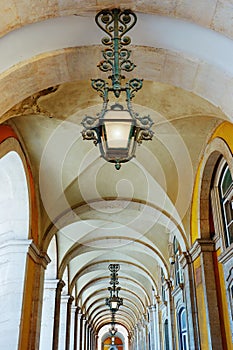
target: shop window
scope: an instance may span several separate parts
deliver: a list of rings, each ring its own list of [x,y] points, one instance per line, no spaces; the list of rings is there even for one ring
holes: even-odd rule
[[[179,339],[179,350],[188,350],[188,346],[187,331],[187,325],[186,316],[186,312],[184,307],[183,307],[179,310],[178,315],[178,321]]]
[[[219,191],[221,204],[224,228],[224,240],[226,248],[230,246],[233,241],[233,182],[231,174],[228,166],[226,165],[223,170],[220,177],[219,186]]]

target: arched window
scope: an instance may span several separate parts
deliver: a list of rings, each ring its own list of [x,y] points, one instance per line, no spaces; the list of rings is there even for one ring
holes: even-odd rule
[[[222,211],[224,230],[224,240],[226,248],[230,246],[233,241],[233,182],[231,174],[228,165],[226,164],[223,169],[220,177],[219,184],[219,192]]]
[[[183,307],[179,310],[178,315],[178,322],[179,340],[179,349],[182,350],[187,350],[188,348],[187,330],[186,312],[184,307]]]
[[[173,242],[173,244],[174,259],[175,269],[174,274],[175,272],[175,285],[178,286],[182,283],[183,283],[183,275],[181,266],[179,262],[180,254],[181,253],[180,246],[178,241],[175,236]]]
[[[165,284],[166,283],[164,273],[162,268],[161,270],[161,293],[162,301],[164,302],[166,301],[166,297]]]

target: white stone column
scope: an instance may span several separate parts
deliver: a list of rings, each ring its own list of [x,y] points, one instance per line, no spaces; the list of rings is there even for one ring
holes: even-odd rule
[[[74,345],[75,329],[75,321],[77,306],[72,305],[71,308],[70,325],[70,341],[69,348],[70,350],[74,350]]]
[[[81,315],[80,310],[77,309],[76,314],[76,339],[77,349],[73,349],[76,350],[81,350],[81,342],[80,340],[82,332],[82,313]]]
[[[136,330],[136,350],[140,350],[140,333],[139,326],[137,323]]]
[[[148,308],[149,314],[150,330],[150,334],[151,350],[155,350],[156,348],[156,328],[155,324],[156,320],[156,307],[153,305]]]
[[[189,350],[199,350],[201,349],[199,333],[198,326],[198,320],[196,300],[195,287],[195,280],[191,256],[189,253],[183,253],[180,259],[180,262],[183,269],[184,281],[184,287],[185,297],[187,308],[187,324],[188,328],[189,346]]]
[[[168,320],[169,340],[169,349],[171,350],[176,349],[176,335],[175,318],[174,303],[172,295],[172,281],[168,279],[166,280],[165,289],[167,300],[167,312]]]
[[[143,317],[142,324],[142,333],[143,345],[142,349],[147,350],[147,331],[146,322],[144,318]]]
[[[0,274],[1,278],[0,299],[0,349],[11,349],[13,350],[18,349],[19,334],[21,317],[23,296],[24,289],[26,261],[29,248],[32,241],[30,240],[10,240],[0,245]]]
[[[53,338],[54,315],[55,309],[55,300],[57,284],[58,284],[59,280],[45,280],[44,283],[44,293],[43,297],[42,314],[41,330],[40,337],[40,350],[52,350]]]
[[[66,344],[66,335],[67,311],[67,306],[70,296],[68,295],[61,295],[60,308],[60,312],[59,331],[59,335],[58,350],[65,350]]]
[[[59,281],[57,285],[55,301],[55,309],[54,318],[53,337],[53,345],[52,350],[58,350],[59,336],[60,315],[61,298],[61,294],[62,290],[65,285],[64,281],[60,280]]]
[[[72,305],[74,298],[73,296],[70,296],[68,301],[67,303],[67,307],[66,324],[66,333],[65,350],[70,350],[70,339],[71,333],[70,335],[71,328],[70,330],[71,324],[71,311]]]
[[[209,349],[214,350],[222,350],[223,346],[221,333],[221,329],[219,313],[218,304],[218,298],[217,296],[215,274],[213,258],[213,253],[215,249],[215,243],[211,240],[197,239],[190,250],[190,254],[193,262],[199,255],[201,262],[201,278],[204,290],[204,297],[205,301],[206,315],[208,327],[207,326],[208,337]]]
[[[159,307],[160,299],[158,295],[156,298],[157,303],[156,308],[155,318],[156,330],[156,350],[160,350],[162,349],[161,344],[162,346],[161,328],[161,323],[159,311]]]
[[[93,349],[98,350],[96,349],[100,350],[98,348],[98,341],[99,337],[98,334],[95,334],[95,348]]]
[[[79,350],[87,350],[85,349],[86,347],[86,325],[87,321],[85,317],[84,316],[81,318],[82,326],[82,332],[81,345],[81,349]]]

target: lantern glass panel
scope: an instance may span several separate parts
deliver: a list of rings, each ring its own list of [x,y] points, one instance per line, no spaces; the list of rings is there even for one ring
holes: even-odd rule
[[[110,110],[105,113],[104,119],[104,126],[103,130],[104,134],[103,136],[107,144],[107,148],[112,149],[126,149],[129,147],[129,143],[132,136],[131,128],[134,127],[134,122],[130,114],[127,110]]]
[[[117,310],[118,308],[118,302],[116,301],[111,301],[111,309],[113,310]]]

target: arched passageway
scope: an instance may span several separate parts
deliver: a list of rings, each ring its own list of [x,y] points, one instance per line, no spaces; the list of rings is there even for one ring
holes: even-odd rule
[[[97,71],[96,65],[101,58],[101,34],[93,20],[97,11],[117,6],[115,1],[43,1],[38,7],[38,2],[25,0],[16,2],[2,1],[0,8],[0,49],[0,267],[1,282],[0,301],[0,347],[12,350],[183,350],[228,350],[233,348],[232,298],[233,288],[232,254],[233,210],[233,148],[232,105],[233,79],[232,9],[227,0],[201,1],[193,7],[193,1],[124,1],[123,7],[132,9],[137,15],[138,21],[132,32],[132,60],[137,66],[134,72],[128,72],[126,80],[136,77],[143,79],[143,87],[132,100],[135,112],[153,118],[153,139],[137,148],[136,157],[124,164],[119,171],[101,157],[98,148],[83,140],[81,134],[83,116],[95,115],[101,111],[102,101],[91,87],[90,80],[105,74]],[[109,264],[119,264],[120,297],[124,300],[116,315],[117,330],[114,342],[110,335],[111,315],[106,304],[109,293]],[[124,98],[120,95],[119,102],[124,104]]]

